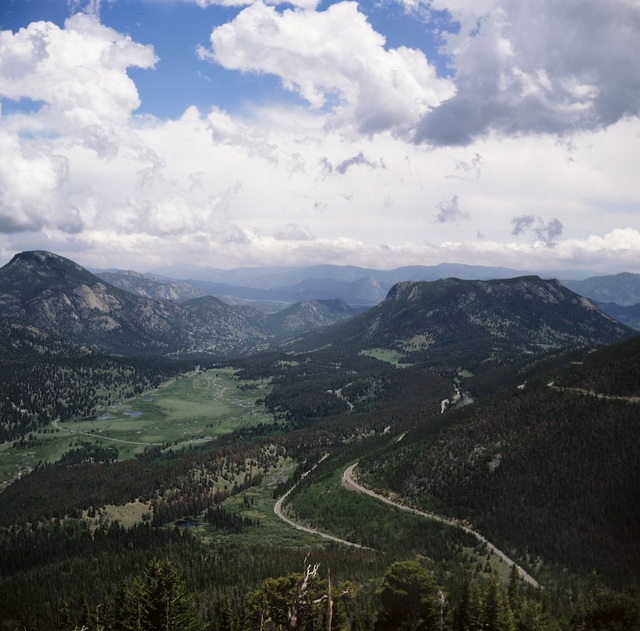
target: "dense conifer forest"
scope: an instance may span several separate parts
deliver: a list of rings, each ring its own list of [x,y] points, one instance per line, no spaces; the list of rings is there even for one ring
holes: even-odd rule
[[[464,283],[439,283],[436,323],[446,333],[444,345],[433,350],[433,337],[420,333],[432,288],[400,286],[377,312],[253,356],[185,359],[114,357],[90,353],[74,354],[57,339],[54,354],[17,353],[0,357],[0,458],[47,453],[31,470],[26,468],[0,491],[0,631],[191,629],[202,631],[273,631],[281,629],[358,631],[553,631],[640,630],[640,546],[636,535],[640,519],[639,337],[599,350],[580,332],[570,347],[556,342],[571,338],[571,310],[566,304],[549,321],[560,330],[532,340],[508,338],[513,323],[505,316],[494,320],[487,291],[458,299]],[[242,415],[261,419],[185,440],[156,439],[122,455],[130,440],[67,430],[60,453],[38,451],[60,424],[91,423],[103,408],[149,392],[168,380],[193,378],[198,373],[210,388],[197,414],[241,396]],[[349,487],[342,474],[353,463],[358,482],[403,506],[445,517],[451,524],[405,511]],[[472,326],[461,333],[443,305],[452,298]],[[503,550],[534,578],[529,584],[486,541]],[[527,278],[528,291],[559,296],[560,289]],[[489,287],[507,295],[516,281]],[[224,389],[214,377],[215,370],[228,371]],[[537,318],[525,313],[522,320],[533,330]],[[506,315],[518,316],[517,303],[512,302]],[[280,498],[282,511],[287,523],[273,511]],[[460,523],[487,537],[480,540]],[[410,311],[414,298],[423,311]],[[133,416],[132,431],[143,431]],[[589,312],[589,333],[596,316]]]

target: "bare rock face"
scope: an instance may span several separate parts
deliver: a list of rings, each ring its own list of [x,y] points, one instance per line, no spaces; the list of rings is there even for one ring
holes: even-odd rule
[[[0,270],[0,314],[27,322],[48,333],[69,339],[78,344],[98,351],[121,354],[131,354],[195,352],[206,348],[220,353],[238,352],[265,336],[232,308],[217,299],[208,297],[200,304],[179,305],[176,301],[145,298],[110,285],[72,261],[49,252],[35,251],[18,254]],[[235,331],[243,331],[244,335],[235,335]]]
[[[117,272],[102,272],[96,275],[103,280],[114,286],[143,297],[166,300],[173,300],[180,302],[194,298],[202,297],[205,293],[197,286],[187,282],[172,280],[162,280],[145,276],[137,272],[129,270],[122,270]]]

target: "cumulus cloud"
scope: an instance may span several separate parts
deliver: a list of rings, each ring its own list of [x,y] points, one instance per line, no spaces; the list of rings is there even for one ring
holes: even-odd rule
[[[136,86],[126,73],[127,68],[133,66],[148,68],[155,64],[156,58],[152,48],[135,43],[128,37],[100,24],[96,16],[79,12],[66,20],[64,30],[49,22],[35,22],[15,33],[8,31],[0,31],[0,96],[12,99],[26,98],[47,104],[48,122],[60,131],[67,129],[94,128],[97,132],[108,125],[122,124],[140,104]]]
[[[549,246],[556,246],[555,238],[561,236],[564,228],[562,223],[557,219],[553,219],[546,223],[541,217],[532,215],[523,215],[512,219],[513,228],[512,235],[518,235],[531,230],[536,236],[539,241]]]
[[[534,64],[538,39],[551,47],[558,36],[548,0],[539,0],[540,15],[533,12],[531,0],[521,1],[550,33],[525,33],[523,9],[508,0],[428,0],[428,9],[448,8],[461,25],[459,33],[447,35],[446,48],[456,73],[453,79],[439,79],[424,53],[414,49],[390,47],[352,3],[342,1],[319,12],[299,1],[277,9],[261,1],[237,12],[236,18],[212,31],[211,47],[199,55],[241,72],[273,73],[303,99],[297,105],[245,106],[241,113],[210,107],[187,107],[181,117],[164,120],[135,114],[141,99],[126,70],[133,66],[152,68],[156,61],[153,49],[100,24],[96,13],[72,16],[62,28],[43,22],[0,35],[0,98],[32,99],[35,111],[0,113],[0,253],[43,246],[99,268],[116,264],[142,270],[173,259],[222,266],[329,263],[379,267],[459,261],[540,270],[578,265],[592,269],[639,270],[640,235],[635,228],[638,203],[637,177],[639,120],[629,116],[604,131],[602,96],[607,89],[617,102],[632,103],[633,82],[617,93],[598,74],[633,39],[623,23],[622,42],[595,37],[601,59],[588,77],[579,58],[585,20],[573,2],[554,6],[569,38],[578,37],[554,65],[550,51]],[[611,65],[612,80],[622,81],[637,63],[632,54],[625,64]],[[575,130],[570,145],[538,132]],[[543,115],[565,123],[566,127],[545,127]],[[425,144],[408,142],[417,124]],[[428,129],[438,115],[448,124]],[[573,31],[566,26],[573,11],[577,22]],[[456,146],[476,138],[472,147]]]
[[[450,199],[441,202],[437,204],[438,212],[435,216],[435,221],[438,223],[445,223],[452,222],[456,223],[462,220],[469,219],[469,215],[467,212],[460,209],[459,204],[458,196],[456,195]]]
[[[42,105],[33,115],[1,116],[0,124],[0,231],[7,233],[57,228],[72,234],[84,229],[91,204],[83,201],[92,197],[91,192],[77,190],[73,182],[72,164],[79,159],[75,166],[82,171],[87,158],[86,151],[109,158],[142,150],[133,141],[128,124],[131,114],[139,105],[137,89],[125,71],[130,66],[150,67],[156,62],[152,48],[134,43],[131,39],[103,26],[95,15],[77,14],[67,20],[64,30],[49,22],[35,22],[15,33],[0,31],[0,97],[17,100],[25,98]]]
[[[630,52],[640,50],[640,4],[626,0],[567,0],[559,4],[556,0],[486,0],[479,2],[464,0],[433,0],[424,3],[428,7],[449,12],[460,27],[459,32],[447,34],[443,52],[449,55],[455,72],[456,94],[424,115],[417,129],[416,140],[434,145],[467,145],[480,136],[493,131],[503,134],[536,133],[566,134],[582,129],[592,130],[608,126],[626,116],[636,116],[640,111],[640,57]]]
[[[296,92],[316,110],[327,109],[334,115],[333,125],[350,125],[365,135],[390,129],[399,134],[409,134],[421,116],[430,108],[452,95],[451,81],[437,77],[435,70],[421,51],[405,47],[386,50],[384,37],[372,29],[355,2],[339,2],[320,12],[305,10],[287,10],[279,12],[261,2],[255,2],[232,21],[214,29],[211,35],[211,50],[199,49],[199,57],[217,62],[228,69],[278,75],[286,89]]]

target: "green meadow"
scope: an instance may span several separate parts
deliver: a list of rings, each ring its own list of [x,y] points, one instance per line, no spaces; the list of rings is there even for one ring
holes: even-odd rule
[[[19,448],[10,443],[0,446],[0,485],[10,482],[15,476],[28,472],[39,461],[46,463],[56,461],[67,451],[85,442],[118,447],[120,459],[130,458],[152,446],[181,446],[211,440],[241,428],[273,423],[273,418],[257,400],[264,398],[271,390],[268,381],[242,381],[235,378],[233,368],[219,368],[201,372],[170,382],[162,387],[131,399],[103,409],[94,417],[55,423],[34,433],[27,447]]]

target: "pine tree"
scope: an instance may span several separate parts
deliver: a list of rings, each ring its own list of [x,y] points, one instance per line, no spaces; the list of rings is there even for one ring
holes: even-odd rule
[[[227,595],[221,608],[219,616],[218,627],[218,631],[234,631],[236,627],[235,622],[235,616],[234,616],[229,596]]]
[[[189,631],[197,627],[197,621],[189,605],[191,598],[181,572],[166,559],[162,560],[154,559],[148,563],[142,575],[135,578],[131,588],[122,584],[117,598],[116,631]]]
[[[390,566],[385,574],[383,585],[377,593],[382,605],[375,627],[377,631],[384,631],[401,628],[411,631],[436,629],[440,629],[440,609],[437,597],[438,589],[433,578],[418,562],[413,561],[395,562]]]
[[[58,631],[74,631],[76,625],[71,613],[71,610],[67,601],[65,600],[62,605],[59,611],[59,618]]]
[[[485,599],[483,615],[483,628],[489,631],[515,631],[515,625],[513,615],[503,589],[496,569],[494,570],[488,587]]]

